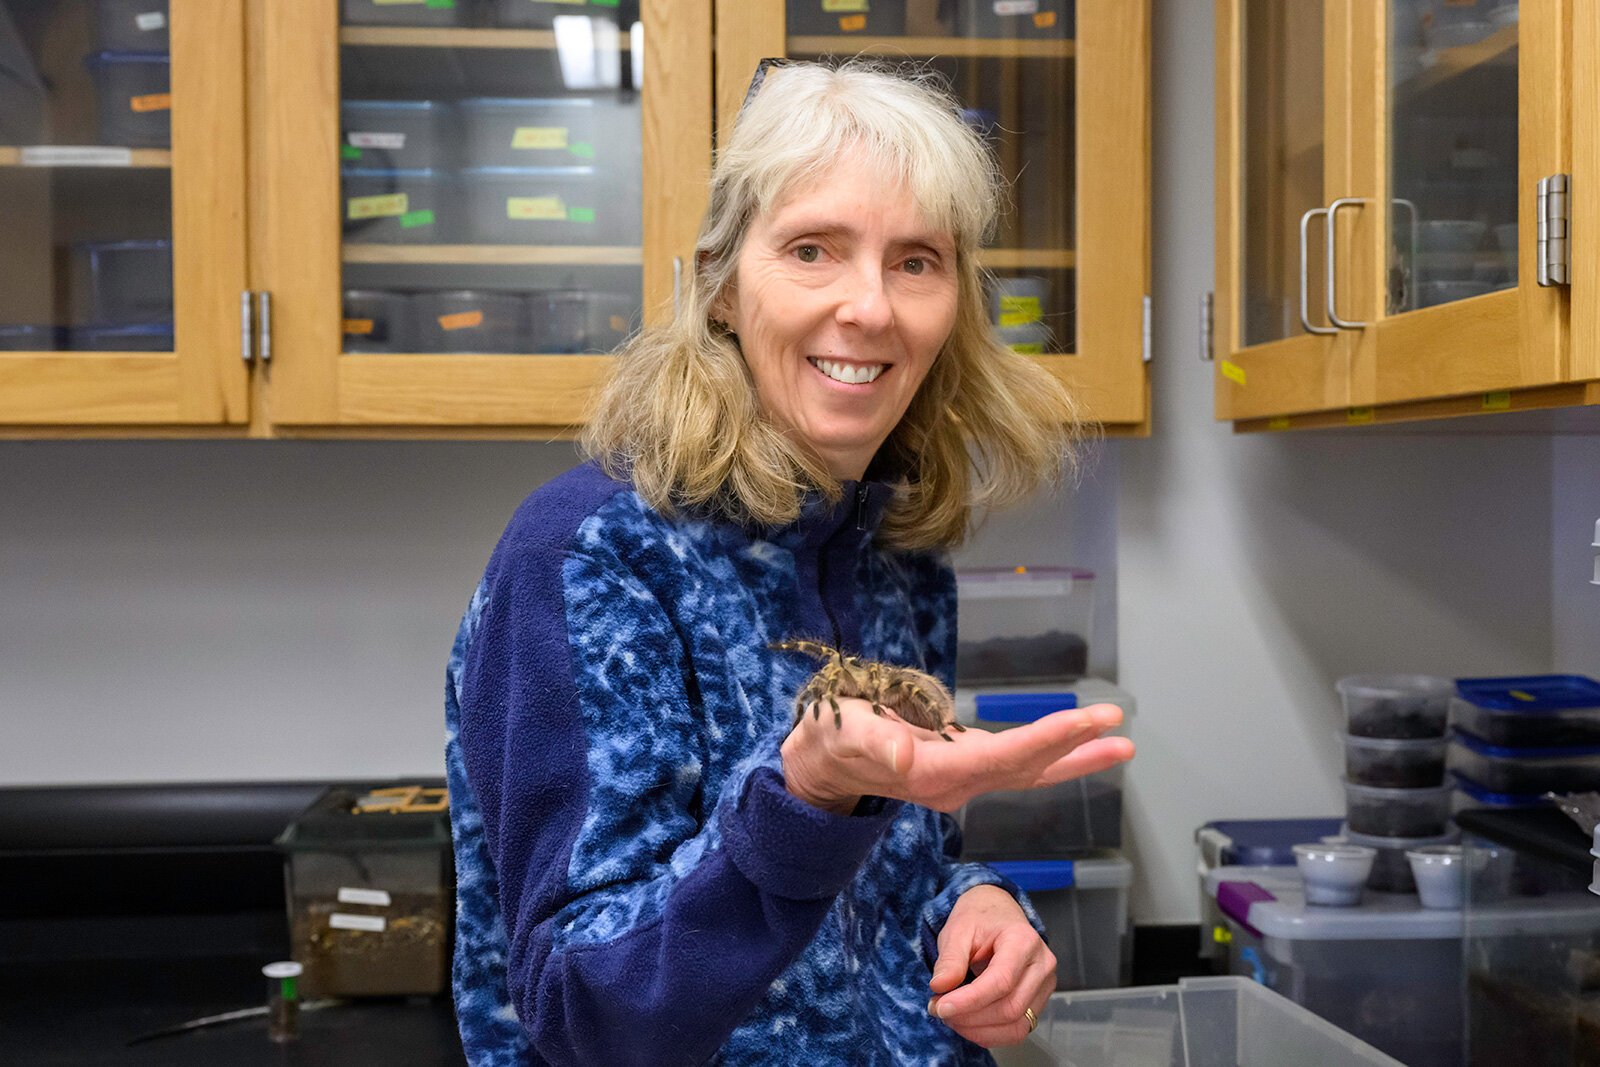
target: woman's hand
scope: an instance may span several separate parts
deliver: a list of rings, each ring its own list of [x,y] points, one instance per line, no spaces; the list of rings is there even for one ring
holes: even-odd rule
[[[830,707],[822,716],[803,715],[780,748],[787,789],[793,794],[824,810],[847,815],[863,795],[902,799],[944,812],[953,812],[974,797],[993,791],[1033,789],[1092,774],[1133,758],[1133,742],[1121,737],[1101,738],[1100,734],[1122,722],[1122,710],[1111,703],[1052,713],[1032,723],[993,733],[976,728],[952,734],[953,742],[892,717],[876,715],[864,699],[840,699],[840,725],[836,725]]]
[[[981,885],[959,896],[938,938],[938,955],[930,985],[929,1010],[965,1039],[987,1048],[1017,1044],[1025,1039],[1033,1027],[1023,1009],[1039,1014],[1057,985],[1056,958],[1030,924],[1015,899],[1006,891],[994,885]],[[978,976],[963,986],[969,970]]]

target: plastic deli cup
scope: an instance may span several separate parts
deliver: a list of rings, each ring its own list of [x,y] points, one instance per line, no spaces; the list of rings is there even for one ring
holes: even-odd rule
[[[1401,789],[1366,786],[1345,780],[1347,826],[1360,834],[1388,837],[1410,838],[1436,836],[1449,830],[1453,784],[1421,789]]]
[[[1297,865],[1304,879],[1306,901],[1312,904],[1336,906],[1352,906],[1360,902],[1362,892],[1376,856],[1376,850],[1359,844],[1298,844],[1292,847]]]
[[[1447,743],[1446,738],[1399,739],[1373,738],[1343,735],[1347,781],[1363,785],[1394,788],[1428,788],[1444,784]]]
[[[1360,737],[1400,739],[1436,738],[1444,735],[1450,702],[1455,686],[1447,679],[1423,675],[1366,675],[1341,678],[1336,684],[1346,711],[1348,734]]]
[[[1427,846],[1407,851],[1406,855],[1423,905],[1428,908],[1457,909],[1462,908],[1465,895],[1466,867],[1461,846],[1452,844]]]

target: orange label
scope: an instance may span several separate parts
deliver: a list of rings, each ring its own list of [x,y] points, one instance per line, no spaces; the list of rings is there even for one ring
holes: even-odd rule
[[[374,321],[370,319],[343,319],[342,332],[346,335],[370,335],[374,329]]]
[[[840,17],[839,22],[841,32],[853,32],[865,29],[867,24],[867,15],[851,15]]]
[[[130,102],[130,109],[135,112],[144,112],[170,110],[172,106],[172,93],[160,93],[131,97]]]
[[[1048,28],[1055,26],[1057,21],[1057,14],[1053,11],[1037,13],[1033,17],[1034,26],[1041,29]]]
[[[609,318],[609,325],[611,330],[615,332],[623,333],[627,332],[628,326],[628,322],[623,316],[617,315],[611,315]]]
[[[483,324],[484,317],[482,311],[471,311],[439,316],[438,321],[441,328],[447,331],[477,327]]]

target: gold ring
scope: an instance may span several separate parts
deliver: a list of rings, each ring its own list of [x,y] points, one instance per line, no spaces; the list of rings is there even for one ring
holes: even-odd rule
[[[1024,1015],[1028,1023],[1028,1033],[1032,1034],[1038,1026],[1038,1021],[1036,1016],[1031,1008],[1024,1008]]]

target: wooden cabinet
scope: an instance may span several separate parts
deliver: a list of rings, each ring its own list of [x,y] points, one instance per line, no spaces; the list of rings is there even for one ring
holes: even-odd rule
[[[57,97],[41,110],[64,121],[24,128],[31,99],[0,94],[0,225],[0,435],[143,434],[291,436],[570,436],[614,362],[608,352],[631,330],[669,315],[704,209],[716,114],[731,116],[759,57],[871,53],[928,63],[944,72],[998,151],[1016,200],[984,265],[1023,296],[1005,320],[1011,339],[1075,388],[1089,415],[1119,433],[1148,427],[1148,0],[1041,0],[1008,4],[914,0],[867,3],[706,0],[174,0],[160,20],[172,83],[131,108],[171,108],[171,146],[130,143],[114,119],[94,118],[107,92],[87,72],[102,51],[103,13],[125,7],[144,20],[162,3],[0,1],[0,50],[36,58]],[[169,324],[154,351],[95,351],[100,275],[82,275],[82,245],[115,237],[163,242],[172,263],[164,304],[150,315]],[[132,274],[155,280],[149,259]]]
[[[1569,268],[1555,259],[1568,225],[1581,234],[1587,176],[1577,147],[1593,141],[1591,109],[1577,107],[1581,73],[1593,64],[1594,13],[1568,0],[1389,0],[1222,0],[1217,7],[1215,411],[1247,430],[1390,421],[1595,402],[1599,368],[1573,333],[1594,293],[1578,255]]]

